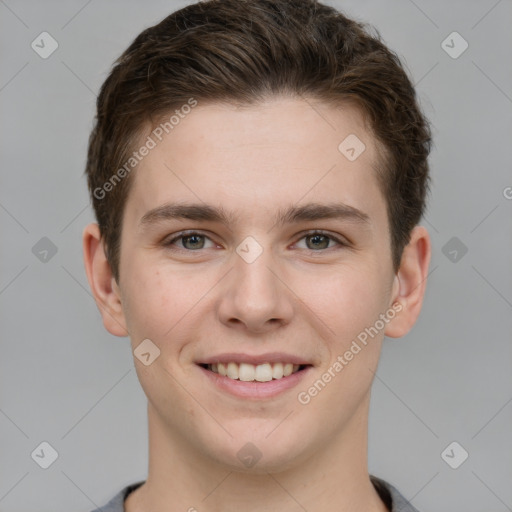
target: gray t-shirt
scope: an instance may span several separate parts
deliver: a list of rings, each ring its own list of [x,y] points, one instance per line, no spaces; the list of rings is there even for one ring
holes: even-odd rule
[[[411,505],[409,501],[405,499],[395,487],[381,479],[370,474],[370,479],[382,500],[391,512],[419,512],[416,508]],[[104,506],[94,510],[91,512],[124,512],[124,502],[128,495],[142,485],[145,481],[140,481],[124,488],[117,494]]]

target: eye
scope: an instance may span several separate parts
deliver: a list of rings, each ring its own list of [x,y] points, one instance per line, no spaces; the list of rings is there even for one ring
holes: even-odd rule
[[[191,251],[207,248],[209,247],[205,247],[205,241],[208,240],[214,245],[212,241],[205,235],[197,232],[183,232],[169,240],[164,243],[165,246],[171,246],[178,245],[178,248]],[[180,244],[175,244],[178,240]]]
[[[339,238],[321,231],[314,231],[303,236],[300,240],[306,240],[306,249],[315,251],[332,248],[332,246],[329,246],[332,241],[336,242],[339,245],[343,246],[347,246],[348,244]]]
[[[215,244],[207,235],[194,231],[179,233],[163,243],[164,246],[171,249],[183,250],[191,252],[215,247]],[[298,247],[300,248],[317,252],[320,251],[333,248],[333,242],[341,246],[349,246],[347,242],[333,235],[318,230],[306,234],[298,240],[306,240],[306,247]],[[209,247],[207,244],[208,240],[210,243]]]

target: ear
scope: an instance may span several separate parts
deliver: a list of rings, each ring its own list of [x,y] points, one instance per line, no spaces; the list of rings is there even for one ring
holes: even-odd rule
[[[122,307],[120,290],[112,274],[111,267],[107,260],[98,224],[92,223],[85,227],[82,237],[83,239],[83,251],[85,268],[89,284],[94,297],[103,319],[103,323],[106,329],[113,335],[123,337],[129,334],[126,327],[126,323]]]
[[[384,334],[389,337],[398,338],[408,333],[415,323],[419,315],[421,309],[426,288],[426,282],[431,254],[431,247],[429,234],[423,226],[416,226],[411,233],[410,241],[404,249],[399,270],[395,276],[392,289],[392,304],[395,304],[394,310],[398,311],[398,302],[402,308],[387,325]]]

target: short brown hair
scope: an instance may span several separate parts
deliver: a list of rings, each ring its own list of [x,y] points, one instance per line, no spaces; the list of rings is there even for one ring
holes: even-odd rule
[[[190,5],[171,14],[158,24],[143,31],[117,60],[98,95],[95,125],[90,136],[86,169],[89,191],[108,259],[115,279],[119,282],[120,243],[123,214],[132,179],[131,174],[112,182],[115,173],[129,158],[136,144],[141,141],[142,128],[190,101],[226,102],[250,105],[276,94],[303,95],[335,105],[351,102],[358,106],[382,151],[377,174],[379,185],[386,200],[390,232],[393,267],[398,270],[403,249],[410,239],[411,230],[420,220],[424,212],[430,179],[427,158],[431,148],[431,133],[428,121],[423,115],[418,104],[415,90],[397,55],[384,44],[378,31],[364,23],[351,20],[335,9],[313,0],[209,0]]]

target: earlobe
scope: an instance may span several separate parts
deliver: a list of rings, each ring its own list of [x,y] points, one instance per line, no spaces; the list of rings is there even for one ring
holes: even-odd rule
[[[92,223],[84,228],[82,239],[83,243],[83,252],[85,268],[89,284],[97,305],[102,316],[104,326],[112,335],[123,337],[129,335],[126,325],[124,314],[122,307],[120,290],[113,278],[110,265],[106,257],[102,240],[98,224]]]
[[[411,233],[410,241],[404,249],[399,270],[395,276],[392,292],[392,304],[400,303],[401,309],[397,314],[387,325],[385,332],[385,336],[396,338],[401,337],[408,333],[418,318],[421,308],[426,288],[426,281],[431,253],[430,239],[427,230],[421,226],[416,226]]]

